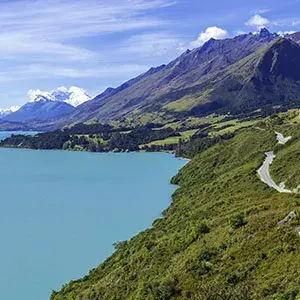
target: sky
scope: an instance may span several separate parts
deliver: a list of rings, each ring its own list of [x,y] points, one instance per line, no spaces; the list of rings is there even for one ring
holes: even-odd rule
[[[229,37],[244,33],[255,32],[264,27],[271,31],[280,33],[300,31],[300,0],[243,0],[111,0],[17,0],[0,0],[0,108],[5,108],[11,105],[24,104],[28,99],[28,90],[37,90],[50,91],[61,86],[78,86],[85,89],[89,95],[94,96],[100,93],[108,87],[116,87],[125,81],[146,71],[151,67],[170,62],[187,49],[198,47],[212,37],[217,39]]]

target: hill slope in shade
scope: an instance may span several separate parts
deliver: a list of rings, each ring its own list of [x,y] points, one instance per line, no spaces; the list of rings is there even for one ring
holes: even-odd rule
[[[289,39],[279,38],[263,47],[253,54],[243,59],[223,70],[215,74],[203,85],[202,93],[209,95],[198,105],[192,108],[192,112],[196,114],[217,112],[224,113],[244,113],[268,106],[272,107],[276,105],[291,107],[300,106],[300,95],[299,91],[300,85],[300,46]]]
[[[286,37],[298,43],[299,45],[300,43],[300,32],[296,32],[296,33],[286,35]]]

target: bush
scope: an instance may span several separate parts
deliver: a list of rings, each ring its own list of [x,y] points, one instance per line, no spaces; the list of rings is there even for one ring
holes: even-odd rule
[[[245,225],[246,223],[244,219],[244,215],[243,214],[239,214],[234,216],[229,219],[229,224],[232,229],[236,229],[241,227]]]
[[[210,232],[210,228],[204,223],[202,223],[199,228],[199,233],[202,234],[206,234]]]

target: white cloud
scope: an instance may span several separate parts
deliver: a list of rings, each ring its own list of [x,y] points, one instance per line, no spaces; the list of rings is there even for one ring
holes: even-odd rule
[[[113,77],[123,75],[132,76],[137,75],[145,71],[149,68],[148,66],[132,64],[119,64],[110,66],[108,65],[97,68],[87,68],[85,69],[81,68],[65,67],[61,66],[43,65],[35,65],[31,66],[28,72],[27,71],[28,75],[34,78],[39,78],[39,76],[43,76],[45,78],[50,78],[53,76],[57,77],[76,78],[90,78],[94,77],[101,78]]]
[[[2,59],[15,59],[19,58],[24,59],[23,55],[34,55],[35,60],[39,57],[43,57],[43,60],[47,60],[47,56],[55,55],[55,60],[62,58],[65,60],[85,60],[93,58],[99,55],[91,51],[78,46],[63,44],[58,41],[52,41],[45,39],[42,37],[31,36],[21,32],[9,33],[0,32],[0,54]]]
[[[235,36],[236,34],[237,36],[247,34],[247,32],[243,30],[236,30],[235,32]]]
[[[101,67],[97,68],[82,68],[70,67],[58,65],[36,64],[12,68],[8,71],[0,71],[0,83],[5,83],[19,81],[31,80],[40,79],[63,78],[68,78],[72,79],[79,78],[102,78],[104,79],[118,77],[118,76],[131,78],[140,74],[148,70],[150,67],[146,65],[130,64],[105,65]],[[31,99],[35,97],[35,92],[43,93],[43,91],[35,90],[31,90],[28,95]]]
[[[194,48],[202,46],[203,44],[212,38],[217,39],[223,39],[229,36],[228,32],[224,29],[214,26],[212,27],[208,27],[205,31],[200,33],[197,39],[197,40],[191,42],[190,45],[191,48]]]
[[[264,8],[266,9],[259,9],[255,11],[255,14],[260,14],[258,15],[262,14],[265,14],[271,11],[272,10],[268,9]]]
[[[278,31],[277,34],[281,36],[283,36],[296,33],[296,31],[283,31],[285,32],[281,31]]]
[[[162,33],[156,33],[144,34],[133,36],[126,41],[121,47],[121,51],[137,54],[144,56],[162,56],[168,54],[178,54],[185,50],[183,42],[178,38],[168,33]]]
[[[245,25],[250,26],[256,27],[256,28],[260,29],[264,27],[269,24],[270,24],[270,22],[267,18],[260,16],[262,15],[257,14],[253,16],[245,23]]]
[[[79,42],[80,38],[98,36],[111,33],[122,32],[145,28],[151,28],[160,26],[166,22],[150,14],[151,10],[168,6],[174,4],[174,1],[164,0],[105,0],[101,1],[87,0],[83,1],[79,0],[70,0],[62,1],[58,0],[48,1],[33,1],[25,0],[23,1],[6,1],[0,2],[0,53],[2,59],[11,59],[22,58],[21,55],[31,55],[36,59],[48,57],[49,58],[54,55],[56,59],[69,60],[84,60],[93,58],[99,54],[81,46]]]
[[[296,26],[300,25],[300,20],[299,20],[292,21],[292,25],[291,23],[292,26]]]

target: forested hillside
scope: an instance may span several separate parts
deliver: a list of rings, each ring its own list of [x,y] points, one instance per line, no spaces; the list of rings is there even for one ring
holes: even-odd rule
[[[235,137],[212,146],[196,155],[171,181],[180,186],[173,196],[173,203],[162,213],[162,217],[154,222],[152,227],[127,241],[117,243],[115,253],[102,264],[80,280],[71,282],[63,287],[61,291],[52,293],[51,300],[142,299],[231,299],[296,299],[300,292],[299,284],[300,238],[296,230],[299,225],[300,202],[298,194],[280,194],[260,181],[257,172],[265,157],[264,152],[274,149],[279,158],[283,152],[295,149],[299,143],[299,133],[298,113],[293,118],[277,117],[269,118],[251,128],[241,130]],[[275,129],[294,135],[287,145],[279,145],[274,134]],[[275,159],[274,166],[283,178],[290,168],[281,161]],[[277,224],[292,211],[298,216],[283,225]],[[293,172],[295,182],[300,183],[299,173]],[[299,166],[299,160],[293,160],[289,165]]]

